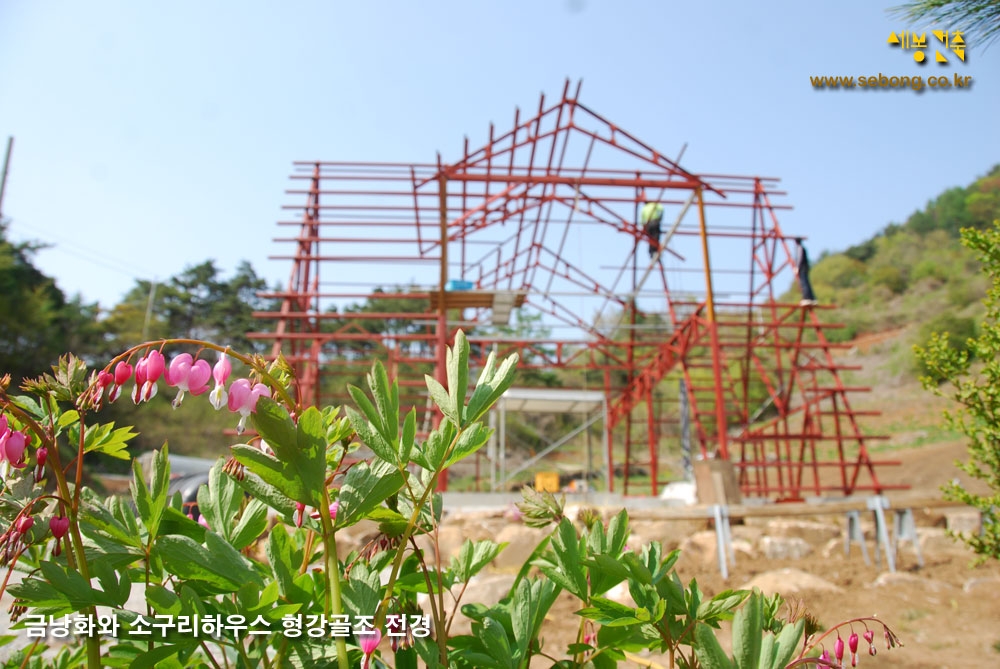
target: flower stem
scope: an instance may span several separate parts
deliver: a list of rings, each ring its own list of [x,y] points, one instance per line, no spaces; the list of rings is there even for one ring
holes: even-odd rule
[[[328,595],[326,608],[336,616],[342,615],[342,601],[340,581],[340,569],[336,546],[335,533],[332,520],[329,512],[330,502],[329,491],[324,484],[322,491],[322,504],[319,515],[323,533],[324,550],[328,583]],[[348,661],[346,639],[342,636],[336,636],[338,669],[349,669]]]

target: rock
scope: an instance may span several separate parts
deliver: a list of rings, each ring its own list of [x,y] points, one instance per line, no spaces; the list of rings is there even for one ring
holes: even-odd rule
[[[685,561],[708,562],[717,562],[717,538],[714,530],[707,530],[694,533],[685,538],[680,544],[681,556]],[[737,560],[741,558],[752,558],[757,556],[752,544],[744,539],[732,538],[733,553]]]
[[[621,604],[634,608],[636,605],[629,590],[627,580],[611,588],[604,596],[606,598]]]
[[[804,520],[780,518],[771,520],[767,523],[765,534],[774,537],[796,537],[802,539],[812,546],[821,546],[831,539],[842,536],[843,528],[838,525]]]
[[[991,594],[995,596],[1000,593],[1000,577],[978,577],[968,579],[963,586],[963,591],[967,593],[979,590],[984,594]]]
[[[961,508],[945,511],[947,529],[956,532],[964,532],[975,534],[980,531],[981,523],[980,511],[969,508]]]
[[[921,551],[925,558],[936,555],[945,554],[971,554],[967,546],[962,542],[949,536],[944,528],[932,527],[928,528],[916,528]]]
[[[803,539],[799,537],[778,537],[765,535],[760,538],[758,546],[762,554],[768,559],[801,559],[812,552],[812,547]]]
[[[541,540],[546,536],[547,532],[543,529],[533,528],[520,524],[510,524],[501,529],[493,539],[498,543],[506,542],[510,545],[503,549],[493,563],[494,569],[517,572]]]
[[[764,529],[760,526],[743,524],[745,525],[731,525],[731,533],[734,539],[742,539],[752,544],[756,544],[757,542],[764,533]]]
[[[912,592],[917,591],[943,592],[954,589],[954,586],[944,582],[904,572],[884,572],[878,576],[872,584],[875,587],[891,587]]]
[[[803,591],[834,592],[840,592],[841,588],[822,578],[795,568],[784,568],[765,572],[759,574],[743,585],[742,589],[758,588],[766,594],[771,594],[776,592],[786,595]]]

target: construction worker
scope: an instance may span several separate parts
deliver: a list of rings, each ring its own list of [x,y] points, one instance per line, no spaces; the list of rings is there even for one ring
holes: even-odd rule
[[[649,245],[649,256],[652,258],[660,248],[659,240],[661,233],[661,224],[663,213],[663,206],[656,202],[645,202],[640,213],[640,221],[643,226],[644,233],[650,238]]]
[[[795,240],[797,247],[797,272],[802,298],[800,304],[803,306],[809,306],[816,305],[817,301],[812,287],[809,275],[810,267],[808,256],[801,237],[796,237]]]

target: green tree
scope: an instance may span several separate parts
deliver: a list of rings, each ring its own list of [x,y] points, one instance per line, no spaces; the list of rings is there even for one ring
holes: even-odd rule
[[[962,230],[962,242],[977,253],[991,284],[985,300],[986,316],[977,337],[968,339],[968,351],[953,345],[947,333],[933,335],[925,347],[914,347],[917,358],[929,373],[921,379],[924,387],[955,402],[958,409],[944,412],[948,426],[965,434],[968,439],[969,461],[957,465],[973,478],[984,482],[990,491],[987,495],[974,494],[955,481],[943,487],[946,498],[962,502],[979,510],[982,515],[983,531],[981,535],[960,535],[962,539],[984,560],[988,558],[1000,559],[1000,437],[1000,221],[995,221],[993,227],[985,230],[967,229]],[[972,358],[978,358],[982,364],[972,368]]]
[[[267,288],[266,283],[246,260],[240,263],[231,277],[227,279],[221,276],[213,261],[209,260],[191,266],[154,288],[149,281],[139,280],[103,322],[108,337],[105,345],[108,351],[120,350],[129,341],[170,337],[215,340],[241,350],[260,351],[262,344],[247,337],[247,333],[259,328],[261,324],[251,317],[254,311],[268,308],[268,301],[257,296],[257,292]],[[149,309],[149,322],[145,321]]]
[[[915,23],[919,22],[940,21],[950,27],[959,28],[978,43],[987,44],[993,41],[1000,33],[1000,3],[995,0],[917,0],[892,8],[891,12],[909,19]]]
[[[96,320],[97,306],[83,303],[79,295],[68,299],[52,278],[45,275],[32,263],[32,255],[43,246],[33,243],[11,243],[6,237],[6,225],[0,222],[0,368],[10,373],[16,380],[37,375],[48,370],[62,352],[70,351],[82,356],[89,354],[98,335]]]

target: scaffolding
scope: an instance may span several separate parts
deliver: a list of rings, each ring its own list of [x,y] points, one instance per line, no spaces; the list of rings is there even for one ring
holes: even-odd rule
[[[250,336],[273,342],[272,356],[283,355],[297,371],[299,396],[305,404],[346,402],[345,382],[380,356],[400,382],[402,404],[416,408],[425,432],[441,419],[422,391],[424,373],[445,382],[445,350],[460,327],[470,336],[473,365],[482,365],[489,352],[521,354],[521,370],[560,371],[562,383],[603,392],[608,411],[605,434],[608,490],[657,495],[665,479],[661,464],[666,448],[677,443],[682,419],[701,458],[726,458],[736,466],[743,495],[785,500],[905,487],[879,483],[877,469],[897,462],[872,460],[869,445],[885,436],[865,434],[859,419],[870,412],[853,410],[850,395],[869,390],[844,384],[841,372],[859,368],[840,363],[826,331],[843,326],[819,317],[832,306],[801,302],[790,288],[798,276],[796,239],[783,233],[776,215],[787,208],[775,177],[693,173],[666,156],[583,105],[569,81],[554,104],[542,96],[535,114],[515,110],[512,129],[501,134],[491,123],[485,145],[472,150],[467,137],[458,160],[427,163],[295,162],[283,228],[290,232],[274,239],[289,251],[271,257],[292,263],[287,290],[262,294],[280,302],[280,309],[254,313],[273,327]],[[640,223],[640,208],[649,201],[664,207],[662,236]],[[531,327],[509,322],[517,312],[540,315]],[[674,390],[683,380],[684,398]]]

